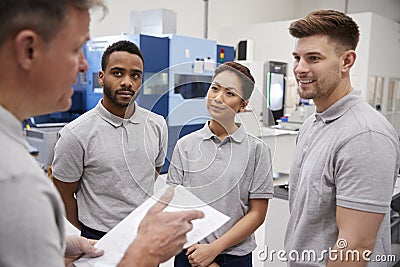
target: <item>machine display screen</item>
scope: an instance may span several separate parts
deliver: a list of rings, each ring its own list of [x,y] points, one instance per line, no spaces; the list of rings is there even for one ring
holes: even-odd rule
[[[142,87],[143,85],[143,94],[146,95],[162,95],[168,92],[168,72],[157,72],[159,73],[144,72],[143,75],[143,79],[144,81]]]
[[[175,94],[181,94],[184,99],[201,98],[205,97],[209,88],[211,82],[212,76],[202,75],[179,74],[175,74],[174,91]]]
[[[279,110],[283,108],[284,98],[283,100],[284,94],[284,74],[272,73],[271,72],[270,89],[270,107],[272,111],[274,111]]]

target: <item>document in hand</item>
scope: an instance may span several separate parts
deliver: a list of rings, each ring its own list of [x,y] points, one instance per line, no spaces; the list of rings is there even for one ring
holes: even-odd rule
[[[78,267],[105,267],[116,266],[129,246],[136,237],[138,227],[141,221],[151,206],[154,205],[165,190],[161,189],[131,213],[122,221],[112,229],[102,238],[96,243],[95,247],[104,249],[104,255],[98,258],[88,258],[84,256],[73,264]],[[196,243],[210,234],[227,222],[230,218],[205,203],[199,199],[182,186],[176,186],[174,192],[174,197],[164,211],[169,212],[184,210],[200,210],[205,214],[204,218],[192,221],[193,229],[187,235],[187,242],[185,248]]]

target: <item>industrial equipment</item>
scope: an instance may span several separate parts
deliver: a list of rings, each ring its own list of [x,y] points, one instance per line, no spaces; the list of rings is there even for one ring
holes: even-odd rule
[[[163,173],[168,171],[170,159],[177,140],[181,137],[202,127],[209,117],[206,107],[205,97],[217,64],[234,60],[234,48],[226,45],[217,45],[216,41],[205,39],[175,35],[166,35],[154,36],[139,34],[132,35],[119,35],[98,37],[90,40],[85,44],[83,50],[89,65],[86,75],[79,75],[79,81],[75,86],[77,101],[72,104],[80,109],[80,114],[95,107],[102,96],[102,88],[98,83],[98,74],[101,69],[101,58],[106,48],[113,43],[120,40],[129,40],[137,45],[141,51],[145,60],[143,78],[143,84],[136,101],[138,105],[161,115],[166,119],[168,127],[168,148],[166,162],[161,171]],[[50,114],[40,118],[42,122],[54,122],[49,119],[55,114]],[[69,118],[66,122],[73,120]]]
[[[36,148],[39,153],[35,158],[40,163],[41,167],[45,169],[52,164],[54,153],[54,147],[57,140],[59,130],[63,127],[57,126],[53,127],[47,127],[39,128],[33,127],[25,130],[26,138],[29,144],[35,148]]]
[[[264,84],[264,90],[267,100],[263,102],[263,122],[265,126],[269,126],[275,124],[277,124],[276,120],[280,119],[284,114],[284,110],[285,92],[286,84],[285,80],[286,76],[287,63],[272,61],[265,62],[265,68],[264,66],[266,82]],[[274,122],[271,122],[271,118],[269,116],[271,110],[273,117]]]

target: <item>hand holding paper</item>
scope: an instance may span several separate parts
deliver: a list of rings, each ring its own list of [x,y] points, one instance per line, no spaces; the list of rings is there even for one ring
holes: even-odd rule
[[[86,266],[116,266],[122,257],[121,265],[134,262],[136,264],[145,259],[143,252],[147,253],[151,262],[156,266],[161,262],[165,261],[179,252],[186,240],[185,248],[196,243],[223,225],[229,218],[207,205],[181,186],[177,186],[172,199],[172,190],[166,192],[157,203],[157,197],[150,198],[129,215],[101,239],[95,246],[105,250],[104,256],[97,258],[89,258],[83,257],[74,264],[79,267]],[[186,235],[191,228],[193,223],[193,229]],[[155,196],[161,196],[160,191]],[[139,232],[137,236],[135,235],[139,227]],[[123,255],[128,248],[127,254]],[[201,217],[204,212],[204,218]],[[194,219],[199,219],[193,221],[189,222]]]
[[[136,238],[133,245],[130,246],[128,250],[139,255],[142,258],[146,253],[153,262],[156,265],[167,260],[180,251],[187,240],[186,235],[193,227],[191,221],[196,219],[203,218],[204,214],[199,211],[166,212],[162,212],[173,198],[173,188],[169,187],[159,201],[150,208],[140,224]],[[132,259],[130,261],[127,253],[123,258],[121,262],[122,263],[126,261],[128,266],[132,266]],[[138,253],[134,250],[140,250],[146,252]],[[133,262],[136,262],[141,259],[138,259]]]

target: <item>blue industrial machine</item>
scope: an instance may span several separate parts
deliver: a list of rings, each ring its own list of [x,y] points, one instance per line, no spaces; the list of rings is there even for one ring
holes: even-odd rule
[[[83,48],[86,59],[87,58],[89,66],[87,73],[79,73],[77,82],[74,86],[74,93],[72,97],[72,107],[67,111],[63,112],[59,112],[38,116],[31,118],[27,121],[31,126],[60,125],[70,122],[95,106],[102,97],[102,88],[98,83],[98,74],[101,69],[101,58],[104,51],[111,44],[119,40],[129,40],[136,44],[141,50],[146,61],[144,68],[144,79],[169,67],[169,41],[167,37],[162,38],[144,35],[117,35],[115,36],[108,36],[95,38],[88,41]],[[143,106],[147,108],[153,106],[154,100],[151,96],[143,96],[141,100]],[[169,112],[166,111],[164,113],[156,112],[166,117]],[[158,105],[162,105],[161,101]],[[152,108],[157,109],[157,106]]]
[[[164,117],[168,125],[168,148],[166,162],[161,172],[168,172],[169,163],[176,141],[184,135],[202,127],[208,118],[205,102],[205,96],[210,83],[214,68],[208,68],[204,66],[206,61],[215,63],[216,41],[173,35],[158,37],[142,35],[121,35],[95,38],[86,43],[85,52],[89,65],[86,89],[87,109],[93,108],[102,96],[102,88],[98,83],[98,73],[101,68],[101,58],[104,51],[109,45],[119,40],[129,40],[138,45],[142,52],[145,60],[143,79],[143,85],[136,101],[139,105]]]
[[[209,116],[206,107],[205,99],[216,64],[234,60],[234,47],[217,45],[216,41],[177,35],[152,36],[136,34],[134,35],[120,35],[99,37],[89,40],[84,47],[84,52],[89,65],[86,75],[80,75],[79,80],[75,87],[76,101],[73,97],[73,106],[66,114],[63,122],[70,122],[71,118],[65,119],[75,110],[80,110],[73,119],[88,110],[92,109],[102,97],[102,88],[98,83],[98,74],[101,69],[101,58],[106,48],[113,43],[120,40],[129,40],[136,44],[142,52],[145,61],[143,77],[143,84],[137,99],[138,105],[161,115],[166,119],[168,127],[168,148],[166,162],[161,171],[163,173],[168,171],[169,163],[177,140],[187,134],[203,127]],[[57,116],[53,113],[43,118],[44,122],[49,122],[49,116]]]
[[[167,120],[169,132],[167,157],[165,166],[163,167],[162,172],[166,172],[169,166],[170,159],[177,140],[183,136],[198,129],[202,128],[209,117],[206,107],[206,95],[215,69],[216,55],[216,42],[212,40],[194,38],[176,35],[170,36],[170,61],[169,74],[168,113]]]
[[[102,97],[103,88],[98,84],[98,74],[101,69],[101,60],[103,53],[108,46],[120,40],[128,40],[136,44],[141,51],[145,60],[143,77],[145,81],[154,74],[159,73],[168,68],[169,64],[169,41],[167,37],[159,37],[137,34],[135,35],[119,35],[94,38],[87,42],[84,48],[84,52],[88,62],[89,68],[86,75],[87,79],[86,83],[86,110],[89,110],[96,106],[98,102]],[[142,89],[137,101],[145,108],[154,109],[155,112],[166,117],[168,113],[159,109],[159,105],[163,104],[162,101],[155,106],[154,103],[159,98],[154,96],[154,91],[147,91],[144,93]]]
[[[97,83],[97,76],[100,69],[101,57],[106,47],[117,40],[128,39],[138,45],[142,52],[145,60],[143,85],[137,100],[138,105],[161,115],[166,119],[168,127],[168,148],[166,162],[161,171],[163,173],[167,172],[174,147],[179,138],[202,127],[209,117],[206,107],[205,98],[216,64],[218,55],[220,63],[234,59],[234,47],[221,46],[222,50],[217,48],[216,41],[176,35],[171,35],[160,37],[141,35],[123,35],[121,36],[111,36],[96,38],[87,43],[85,52],[90,66],[87,75],[87,89],[86,93],[88,109],[94,107],[102,96],[102,89]]]

